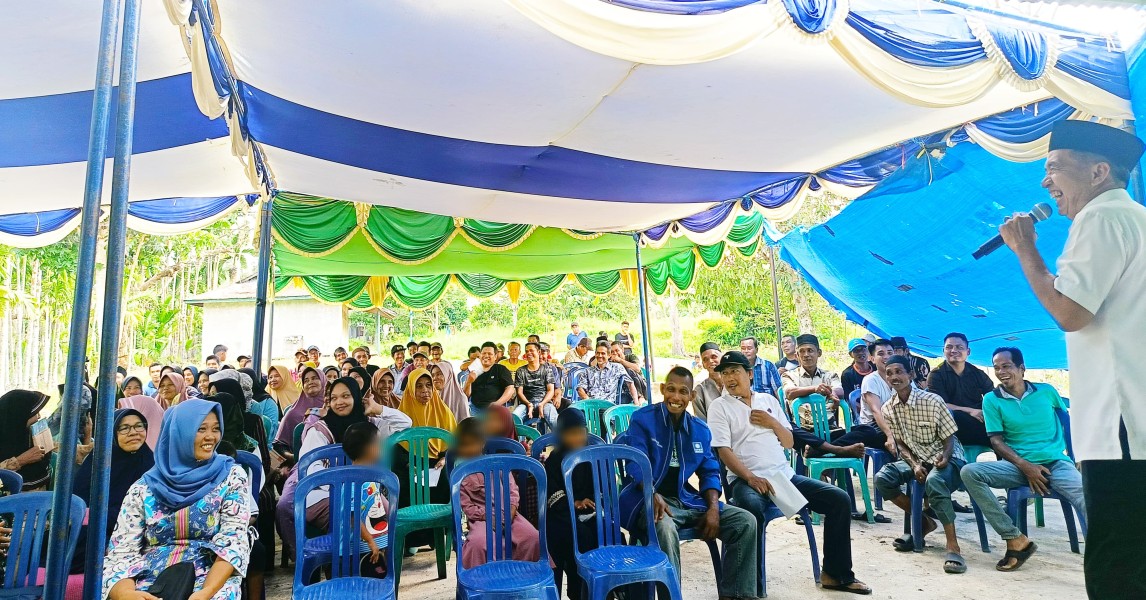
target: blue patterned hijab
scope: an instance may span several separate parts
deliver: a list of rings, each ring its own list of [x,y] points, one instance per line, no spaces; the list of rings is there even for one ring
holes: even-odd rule
[[[231,472],[234,462],[231,458],[215,453],[206,461],[197,461],[194,457],[194,444],[198,429],[209,413],[214,412],[222,430],[223,422],[222,408],[218,403],[199,399],[188,399],[170,408],[165,411],[160,434],[154,453],[155,466],[145,473],[143,479],[154,496],[164,505],[177,510],[192,505],[219,486]]]

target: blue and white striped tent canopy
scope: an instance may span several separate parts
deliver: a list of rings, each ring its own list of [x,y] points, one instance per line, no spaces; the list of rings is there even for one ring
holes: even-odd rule
[[[1118,40],[927,0],[355,0],[333,3],[308,0],[165,0],[162,6],[145,2],[132,200],[178,199],[151,213],[172,220],[190,203],[227,202],[261,190],[281,190],[465,217],[596,231],[644,231],[651,244],[678,234],[706,243],[724,236],[734,216],[753,209],[778,220],[794,215],[806,194],[825,186],[857,196],[929,147],[973,142],[1008,160],[1032,161],[1044,154],[1050,125],[1062,118],[1100,118],[1120,125],[1131,117],[1125,61]],[[79,207],[97,32],[99,3],[55,0],[44,5],[11,7],[0,29],[0,62],[5,76],[0,92],[0,215]]]

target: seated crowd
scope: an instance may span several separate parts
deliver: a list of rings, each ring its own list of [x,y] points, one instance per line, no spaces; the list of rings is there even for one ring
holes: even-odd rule
[[[317,346],[297,350],[295,366],[276,365],[256,374],[244,355],[233,368],[220,344],[200,368],[151,365],[146,383],[119,370],[101,597],[113,600],[151,600],[182,585],[194,600],[263,598],[263,574],[275,568],[275,534],[281,539],[284,566],[297,555],[295,506],[304,511],[307,537],[327,531],[337,519],[329,490],[299,482],[342,464],[388,468],[400,481],[397,497],[373,484],[362,489],[363,576],[385,577],[387,552],[399,572],[402,558],[428,546],[440,551],[453,532],[404,531],[395,546],[382,546],[389,506],[450,505],[453,484],[468,533],[460,546],[460,567],[470,570],[497,559],[537,562],[546,556],[570,598],[581,598],[585,584],[577,556],[600,546],[600,491],[586,464],[564,473],[562,463],[583,450],[606,442],[635,449],[649,459],[651,474],[624,473],[616,517],[629,543],[656,542],[679,582],[682,539],[718,540],[724,545],[716,587],[720,599],[756,598],[764,594],[763,530],[777,516],[823,515],[822,589],[867,595],[872,591],[853,572],[851,532],[853,500],[841,486],[808,477],[802,459],[885,454],[884,465],[873,477],[875,488],[910,519],[912,481],[920,483],[926,504],[922,535],[943,527],[945,572],[966,572],[956,533],[954,491],[964,489],[1008,547],[996,569],[1013,572],[1038,549],[1012,521],[992,491],[1028,486],[1037,494],[1055,492],[1085,517],[1080,475],[1070,457],[1060,415],[1068,405],[1049,384],[1027,382],[1021,349],[1002,346],[990,356],[999,385],[971,363],[967,336],[951,332],[944,339],[944,362],[935,368],[909,352],[904,338],[849,341],[850,365],[840,374],[823,369],[816,335],[785,336],[777,364],[758,356],[759,342],[750,336],[728,353],[711,341],[700,346],[699,360],[707,376],[698,381],[686,367],[671,368],[659,386],[661,401],[653,404],[627,322],[611,341],[604,333],[594,342],[573,322],[563,362],[538,338],[470,348],[457,368],[444,358],[441,343],[417,342],[390,347],[389,365],[374,364],[368,347],[336,348],[327,367]],[[51,448],[44,448],[39,415],[49,398],[40,392],[15,389],[0,397],[0,467],[22,476],[23,490],[0,490],[0,494],[46,490],[51,483]],[[543,462],[544,482],[517,473],[497,492],[478,474],[451,483],[450,471],[521,442],[525,450],[546,431],[549,447],[533,449]],[[91,453],[95,389],[84,384],[86,421],[77,444],[76,496],[88,503],[93,483]],[[497,502],[508,502],[512,550],[504,557],[490,556],[485,523]],[[602,413],[575,404],[590,399],[631,406],[627,426],[603,436]],[[305,460],[309,452],[340,445],[346,461]],[[405,431],[430,427],[448,432],[417,446]],[[72,561],[71,574],[84,576],[86,524]],[[240,453],[250,453],[263,468],[260,474],[243,469]],[[911,551],[917,542],[907,533],[892,544],[898,551]],[[0,518],[0,557],[13,533]],[[981,452],[993,452],[998,461],[975,462]],[[47,428],[58,440],[58,414]]]

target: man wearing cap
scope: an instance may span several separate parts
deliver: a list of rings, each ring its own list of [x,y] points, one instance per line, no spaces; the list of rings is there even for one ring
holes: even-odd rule
[[[703,368],[707,371],[708,377],[697,384],[694,389],[695,397],[692,406],[694,415],[702,421],[707,421],[707,409],[716,399],[724,393],[719,374],[715,370],[723,353],[716,342],[706,342],[700,346],[699,354]]]
[[[400,394],[402,389],[400,385],[402,375],[406,366],[405,361],[405,347],[399,344],[396,344],[391,347],[391,356],[393,361],[393,365],[387,368],[394,378],[395,394]]]
[[[443,360],[442,355],[443,357],[444,351],[443,346],[438,342],[432,342],[430,348],[430,360],[431,364],[438,365],[444,364],[450,367],[450,372],[452,372],[452,365],[447,361]]]
[[[359,365],[364,367],[369,364],[371,356],[370,349],[366,346],[359,346],[353,350],[352,356],[359,364]]]
[[[802,334],[796,338],[796,353],[799,360],[799,366],[785,371],[782,375],[785,400],[788,404],[788,413],[792,414],[791,408],[795,400],[817,394],[823,396],[828,402],[828,412],[832,428],[838,427],[838,405],[842,392],[839,376],[834,372],[826,371],[817,366],[822,354],[817,336],[810,334]],[[801,426],[805,429],[813,429],[811,407],[805,405],[800,412]]]
[[[315,345],[310,345],[307,350],[308,359],[317,366],[320,365],[320,361],[321,355],[320,349]]]
[[[591,341],[586,337],[581,337],[566,355],[563,362],[564,364],[579,363],[588,363],[591,358]]]
[[[870,360],[867,344],[864,339],[854,338],[848,341],[847,350],[853,361],[841,374],[841,385],[846,397],[860,389],[864,377],[871,373],[875,370],[875,366]]]
[[[1146,404],[1141,399],[1139,372],[1142,340],[1146,338],[1146,305],[1141,296],[1146,287],[1146,208],[1134,201],[1126,190],[1130,175],[1142,157],[1144,144],[1132,134],[1097,123],[1069,120],[1054,125],[1042,186],[1051,194],[1061,215],[1072,221],[1065,247],[1057,262],[1057,274],[1051,273],[1035,245],[1036,236],[1031,216],[1017,213],[1000,226],[1000,234],[1019,259],[1024,275],[1038,300],[1066,334],[1069,371],[1085,376],[1071,379],[1073,447],[1080,462],[1089,524],[1085,569],[1089,598],[1146,598],[1146,567],[1138,553],[1146,539],[1146,519],[1126,517],[1137,513],[1146,472]]]
[[[722,356],[715,370],[720,374],[726,392],[714,401],[708,411],[708,425],[711,432],[711,444],[728,470],[732,497],[736,506],[746,509],[757,518],[758,535],[766,525],[766,512],[771,502],[766,496],[774,493],[774,487],[790,482],[807,501],[807,509],[824,515],[822,588],[865,595],[872,593],[870,588],[856,579],[853,571],[850,535],[851,517],[851,500],[846,492],[828,483],[795,474],[784,451],[794,445],[791,426],[778,399],[770,394],[752,391],[753,363],[743,352],[731,351]]]
[[[576,322],[572,322],[570,326],[571,332],[567,336],[566,340],[568,349],[571,350],[577,346],[582,339],[587,339],[587,333],[581,330],[579,324]]]
[[[927,380],[931,370],[928,362],[924,359],[920,357],[912,355],[905,338],[900,336],[895,336],[890,339],[893,351],[895,355],[902,356],[908,360],[915,385],[918,387],[925,389]]]

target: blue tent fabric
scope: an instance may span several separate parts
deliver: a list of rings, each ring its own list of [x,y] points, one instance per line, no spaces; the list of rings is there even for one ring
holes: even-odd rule
[[[1013,212],[1029,210],[1036,203],[1050,200],[1040,186],[1045,161],[1018,163],[1005,161],[972,144],[959,144],[938,158],[930,154],[910,159],[905,166],[824,224],[787,233],[779,242],[782,258],[800,272],[814,289],[851,320],[882,336],[903,335],[913,349],[927,356],[940,356],[944,334],[953,330],[965,333],[972,342],[972,363],[990,364],[990,352],[997,346],[1016,345],[1023,350],[1029,368],[1066,368],[1064,335],[1039,304],[1024,279],[1014,254],[1004,248],[976,262],[970,254],[997,231],[997,224]],[[1038,247],[1052,269],[1066,240],[1069,221],[1057,215],[1038,225]]]

